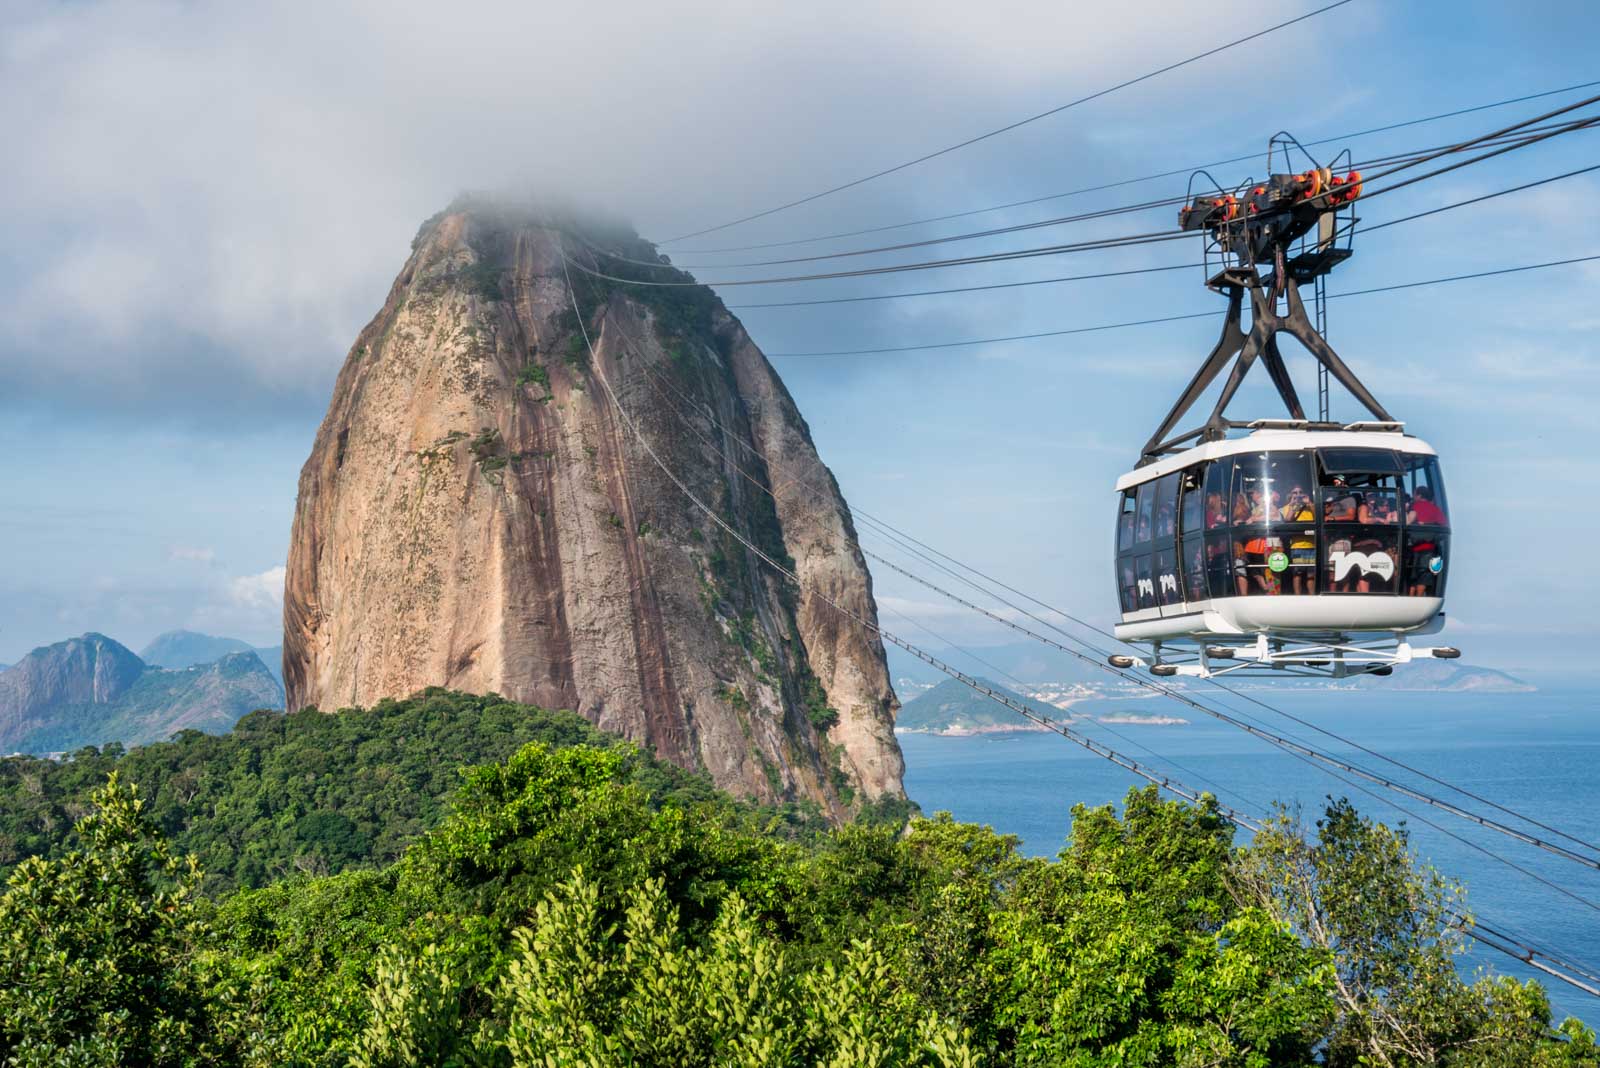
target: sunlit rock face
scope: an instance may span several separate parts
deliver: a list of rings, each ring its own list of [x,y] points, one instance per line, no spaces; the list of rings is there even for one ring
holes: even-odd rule
[[[653,263],[655,249],[630,233],[496,205],[468,201],[426,223],[383,308],[351,348],[301,479],[286,580],[284,670],[289,707],[334,710],[438,685],[574,710],[739,794],[765,800],[811,799],[837,818],[874,799],[902,796],[902,759],[892,731],[896,702],[877,635],[825,603],[875,622],[871,585],[848,510],[786,388],[737,320],[703,287],[647,289],[604,282],[562,263],[597,264],[594,246]],[[691,501],[690,494],[803,580],[798,587],[758,558]],[[600,382],[603,372],[638,431],[636,437]],[[633,267],[659,278],[688,279],[676,271]]]

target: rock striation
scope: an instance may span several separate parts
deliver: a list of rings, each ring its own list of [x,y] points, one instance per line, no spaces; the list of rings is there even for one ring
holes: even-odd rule
[[[690,282],[629,231],[481,201],[461,201],[423,226],[384,306],[351,347],[300,482],[285,588],[284,676],[290,708],[364,705],[436,685],[578,711],[600,727],[632,739],[683,766],[707,770],[721,787],[763,800],[813,800],[838,817],[871,800],[904,797],[893,721],[897,706],[877,635],[831,609],[818,592],[861,617],[876,620],[871,584],[848,509],[787,389],[738,321],[702,286],[646,288],[602,281],[562,261],[663,280]],[[689,494],[803,580],[790,584],[694,504]]]

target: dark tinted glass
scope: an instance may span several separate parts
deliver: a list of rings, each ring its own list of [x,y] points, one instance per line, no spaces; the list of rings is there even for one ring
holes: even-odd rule
[[[1201,530],[1204,523],[1205,500],[1204,493],[1204,466],[1197,466],[1185,470],[1182,475],[1180,493],[1181,530],[1184,534]]]
[[[1207,466],[1204,489],[1204,512],[1206,529],[1225,529],[1229,521],[1229,503],[1233,464],[1233,457],[1214,461]]]
[[[1182,563],[1184,594],[1185,600],[1191,602],[1202,601],[1208,599],[1206,561],[1206,554],[1202,535],[1194,534],[1185,537],[1182,543]]]
[[[1152,537],[1156,489],[1155,482],[1147,482],[1137,487],[1137,502],[1135,543],[1140,545],[1147,544]]]
[[[1157,599],[1162,606],[1181,604],[1183,600],[1178,576],[1176,547],[1157,548],[1154,559],[1154,577],[1157,589]]]
[[[1136,593],[1137,607],[1141,609],[1155,607],[1157,603],[1155,585],[1151,570],[1151,559],[1149,555],[1135,557]]]
[[[1406,469],[1403,504],[1407,524],[1445,528],[1449,525],[1445,493],[1436,458],[1411,455],[1405,457]]]
[[[1401,473],[1401,467],[1396,454],[1390,450],[1363,448],[1332,448],[1318,450],[1324,471],[1335,473],[1369,472],[1374,473]]]
[[[1448,558],[1448,535],[1438,531],[1417,528],[1407,530],[1402,568],[1402,587],[1399,592],[1407,596],[1442,597],[1444,593]]]
[[[1232,544],[1230,536],[1226,532],[1206,534],[1204,543],[1206,558],[1206,576],[1209,595],[1214,598],[1234,596],[1236,592],[1232,582]]]
[[[1119,503],[1117,544],[1120,552],[1130,550],[1134,542],[1136,497],[1133,490],[1124,491]]]
[[[1177,471],[1160,478],[1156,484],[1155,516],[1154,523],[1155,537],[1159,539],[1169,539],[1175,536],[1177,523],[1178,491],[1180,475]]]

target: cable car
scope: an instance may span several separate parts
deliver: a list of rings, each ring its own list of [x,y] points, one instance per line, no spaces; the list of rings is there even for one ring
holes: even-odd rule
[[[1114,567],[1120,614],[1115,637],[1149,651],[1149,656],[1112,656],[1115,667],[1145,666],[1156,675],[1213,676],[1240,672],[1328,676],[1392,673],[1395,666],[1428,657],[1454,659],[1458,649],[1413,646],[1410,639],[1441,630],[1452,532],[1437,452],[1391,416],[1326,342],[1322,325],[1325,275],[1348,255],[1360,174],[1337,178],[1316,165],[1300,175],[1276,175],[1262,185],[1185,199],[1180,224],[1205,232],[1208,286],[1230,300],[1221,338],[1144,449],[1138,467],[1118,479]],[[1256,361],[1264,364],[1289,417],[1230,420],[1225,411]],[[1318,364],[1319,419],[1307,418],[1278,346],[1280,332],[1300,341]],[[1372,419],[1345,423],[1327,417],[1330,375],[1366,408]],[[1173,430],[1227,367],[1231,370],[1207,422],[1183,434]],[[1299,290],[1314,284],[1318,323],[1308,314]],[[1245,295],[1251,308],[1249,328],[1242,323]]]

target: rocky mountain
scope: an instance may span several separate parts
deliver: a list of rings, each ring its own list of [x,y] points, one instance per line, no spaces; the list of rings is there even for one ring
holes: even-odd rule
[[[238,639],[214,636],[186,630],[173,630],[161,634],[140,651],[139,656],[148,665],[170,668],[182,668],[212,663],[230,653],[252,650],[248,643]]]
[[[956,679],[948,679],[906,703],[897,720],[896,729],[907,732],[958,735],[1021,730],[1044,730],[1040,726],[982,695]],[[1063,721],[1069,718],[1066,713],[984,679],[978,679],[983,685],[1033,709],[1042,715]]]
[[[824,603],[816,590],[864,618],[876,618],[871,586],[849,512],[789,393],[741,325],[711,292],[660,263],[653,247],[628,231],[480,201],[461,201],[423,226],[383,308],[353,344],[301,478],[286,581],[284,667],[290,707],[331,710],[440,685],[574,711],[682,766],[706,769],[720,786],[759,799],[808,798],[839,816],[868,799],[903,796],[901,756],[891,730],[896,706],[880,640]],[[687,493],[804,580],[799,588],[781,578],[690,500]],[[680,285],[654,288],[607,283],[582,270],[594,267]]]
[[[148,664],[171,668],[198,666],[214,663],[230,653],[246,651],[253,651],[281,688],[283,684],[282,672],[282,646],[255,647],[239,639],[209,635],[185,630],[176,630],[162,633],[140,652],[140,658]]]
[[[253,651],[231,653],[210,664],[175,671],[150,666],[125,647],[101,634],[91,634],[34,650],[15,665],[0,672],[0,752],[56,752],[112,742],[135,744],[163,739],[180,730],[225,731],[243,714],[257,709],[283,707],[282,690]]]

